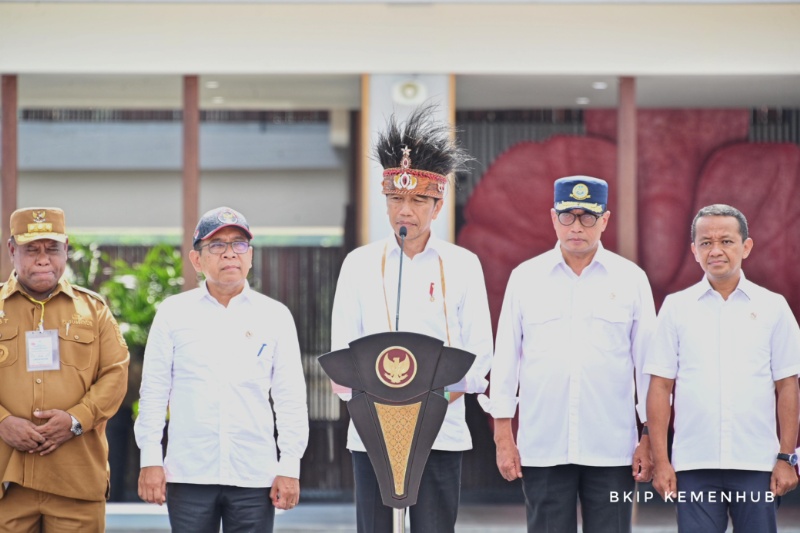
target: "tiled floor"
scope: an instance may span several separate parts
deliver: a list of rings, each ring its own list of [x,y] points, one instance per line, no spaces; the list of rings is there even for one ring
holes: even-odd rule
[[[355,513],[353,504],[301,504],[295,510],[277,515],[275,533],[326,533],[355,531]],[[525,533],[525,513],[523,505],[462,505],[459,511],[459,517],[456,529],[457,533]],[[169,532],[166,509],[144,504],[108,504],[107,532],[113,533]],[[676,531],[674,511],[673,506],[659,503],[638,504],[634,510],[634,533],[672,533]],[[800,505],[793,504],[779,509],[779,532],[784,533],[800,533]]]

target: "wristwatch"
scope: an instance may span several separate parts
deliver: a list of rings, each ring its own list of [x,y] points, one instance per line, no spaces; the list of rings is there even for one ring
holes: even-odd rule
[[[798,461],[798,455],[795,453],[791,454],[777,453],[777,459],[779,460],[786,461],[789,465],[793,466],[797,465]]]
[[[74,436],[78,436],[82,435],[83,431],[81,423],[73,416],[71,414],[70,416],[72,420],[72,425],[70,429]]]

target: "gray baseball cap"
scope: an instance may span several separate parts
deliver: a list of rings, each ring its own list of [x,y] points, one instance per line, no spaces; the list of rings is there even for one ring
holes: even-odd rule
[[[205,213],[197,224],[193,239],[193,246],[195,246],[201,241],[210,237],[220,230],[226,227],[237,227],[243,230],[250,240],[254,237],[244,216],[237,211],[231,208],[222,206],[211,210]]]

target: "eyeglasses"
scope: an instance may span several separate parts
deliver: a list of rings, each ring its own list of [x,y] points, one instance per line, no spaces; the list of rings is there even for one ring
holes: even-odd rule
[[[249,241],[238,241],[228,242],[216,241],[200,246],[201,249],[207,246],[209,253],[216,255],[224,254],[230,245],[234,253],[239,254],[247,253],[250,247]]]
[[[585,213],[578,215],[568,211],[558,213],[558,219],[561,224],[565,226],[570,226],[575,222],[576,218],[579,219],[580,223],[583,227],[589,228],[595,226],[600,216],[589,213]]]

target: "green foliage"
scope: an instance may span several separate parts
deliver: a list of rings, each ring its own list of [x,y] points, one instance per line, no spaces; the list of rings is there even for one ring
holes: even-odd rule
[[[150,250],[141,264],[130,265],[122,260],[117,260],[112,263],[111,277],[100,285],[100,292],[107,300],[112,312],[119,322],[120,328],[131,351],[142,351],[146,343],[149,330],[159,304],[167,297],[180,292],[183,284],[182,271],[182,258],[179,252],[169,245],[157,245]]]
[[[101,251],[96,243],[92,243],[87,245],[71,242],[69,246],[70,256],[70,260],[67,267],[66,275],[70,282],[80,286],[85,287],[98,292],[100,279],[109,262],[108,254]]]

